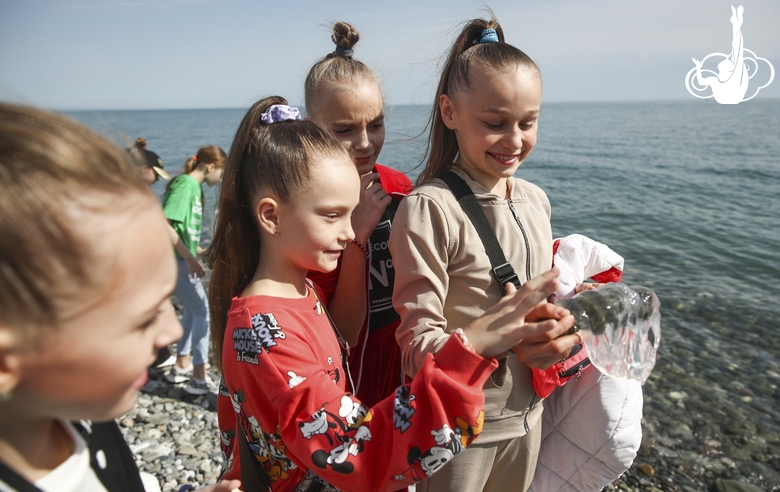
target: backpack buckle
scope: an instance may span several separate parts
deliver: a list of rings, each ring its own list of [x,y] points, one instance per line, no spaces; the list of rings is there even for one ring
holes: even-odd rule
[[[519,279],[511,264],[507,262],[492,269],[494,275],[499,285],[502,295],[506,295],[506,290],[505,286],[507,282],[512,282],[518,290],[521,286]]]

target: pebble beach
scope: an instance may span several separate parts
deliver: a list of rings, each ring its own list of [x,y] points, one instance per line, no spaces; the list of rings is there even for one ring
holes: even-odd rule
[[[644,387],[645,401],[643,424],[643,442],[633,466],[620,478],[606,487],[605,491],[646,492],[773,492],[780,491],[780,475],[772,469],[780,467],[780,436],[762,430],[747,414],[725,404],[727,411],[697,399],[697,392],[702,391],[693,377],[687,377],[674,365],[664,360],[663,353],[651,377]],[[140,469],[157,477],[164,492],[179,490],[182,485],[190,484],[197,488],[214,483],[218,478],[223,461],[220,449],[216,410],[216,394],[193,396],[183,391],[184,383],[176,385],[164,380],[165,369],[150,369],[150,379],[140,394],[133,410],[118,420]],[[770,370],[770,379],[780,383],[780,374]],[[746,404],[754,401],[743,396],[738,399]],[[723,421],[712,420],[713,415],[723,415]],[[722,435],[717,429],[728,429]]]

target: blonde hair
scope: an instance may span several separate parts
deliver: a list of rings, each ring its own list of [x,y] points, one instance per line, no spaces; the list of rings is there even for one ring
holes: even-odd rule
[[[376,83],[381,92],[380,84],[374,72],[366,65],[353,57],[354,46],[359,41],[359,33],[353,26],[345,22],[338,22],[334,24],[331,38],[337,48],[312,66],[306,78],[304,88],[305,105],[307,114],[311,115],[313,109],[325,89],[335,84],[349,84],[359,80],[369,80]]]
[[[519,49],[505,42],[503,30],[495,17],[491,15],[491,20],[475,19],[467,22],[451,48],[441,75],[428,124],[429,136],[426,151],[427,157],[425,167],[417,179],[417,186],[429,182],[451,168],[458,151],[458,145],[454,131],[446,127],[440,114],[439,103],[440,95],[467,92],[471,90],[469,76],[473,68],[503,69],[509,66],[526,67],[539,72],[539,68],[531,58]],[[495,29],[499,42],[480,43],[484,29]]]
[[[97,278],[90,271],[92,247],[78,230],[68,210],[81,206],[89,206],[83,198],[92,192],[126,196],[137,193],[153,196],[138,172],[129,154],[92,131],[65,117],[29,107],[0,103],[0,182],[4,183],[0,197],[0,322],[13,326],[54,326],[63,321],[61,298],[73,291],[73,286],[90,287]],[[113,201],[101,209],[93,208],[96,213],[105,213],[118,205]]]

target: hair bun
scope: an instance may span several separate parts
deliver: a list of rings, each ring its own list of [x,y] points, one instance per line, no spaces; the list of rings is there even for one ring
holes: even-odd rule
[[[336,48],[333,54],[340,57],[351,58],[354,51],[353,48],[355,44],[359,41],[359,32],[351,24],[344,22],[336,22],[333,27],[333,32],[331,39],[336,46]]]

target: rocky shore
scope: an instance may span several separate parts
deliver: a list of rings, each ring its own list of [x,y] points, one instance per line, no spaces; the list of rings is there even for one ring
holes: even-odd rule
[[[632,467],[618,480],[606,487],[607,491],[643,492],[780,492],[780,361],[770,357],[754,360],[746,345],[720,346],[703,329],[683,331],[675,327],[716,326],[719,319],[739,319],[770,332],[779,322],[773,315],[735,312],[719,313],[711,308],[699,309],[693,302],[689,305],[672,306],[677,314],[667,315],[657,365],[644,387],[643,443]],[[178,491],[183,484],[191,484],[197,488],[214,482],[219,475],[222,463],[216,414],[216,395],[191,396],[183,391],[184,384],[175,385],[165,381],[163,369],[151,369],[149,382],[143,389],[133,410],[118,420],[140,468],[158,478],[163,491]],[[774,340],[768,332],[764,341]],[[663,300],[668,306],[676,301]]]
[[[696,421],[671,423],[664,413],[656,410],[662,389],[658,387],[659,377],[653,377],[645,387],[646,397],[643,445],[633,466],[618,480],[607,487],[606,491],[679,492],[697,492],[710,491],[727,492],[780,491],[780,475],[773,470],[780,462],[777,442],[773,442],[774,454],[757,457],[764,460],[749,459],[750,465],[735,455],[740,442],[754,440],[765,441],[767,436],[746,435],[707,439],[702,445],[696,445]],[[216,414],[216,395],[191,396],[183,391],[183,385],[174,385],[164,380],[164,370],[152,368],[149,381],[143,390],[134,409],[118,421],[141,469],[157,477],[164,492],[177,491],[183,484],[191,484],[197,488],[216,482],[222,463]],[[687,397],[670,391],[666,396],[670,405],[676,406]]]

